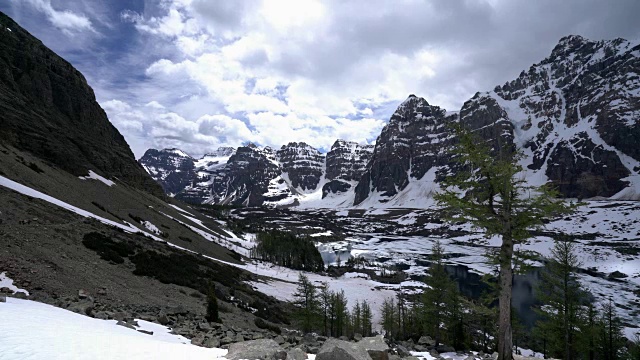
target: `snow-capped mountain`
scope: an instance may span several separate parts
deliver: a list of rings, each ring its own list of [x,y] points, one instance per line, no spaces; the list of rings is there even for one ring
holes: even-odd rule
[[[621,39],[606,41],[591,41],[579,36],[568,36],[561,39],[550,56],[521,73],[517,78],[489,91],[476,93],[458,112],[449,112],[413,94],[397,108],[373,146],[338,140],[325,156],[308,144],[292,142],[277,151],[252,147],[243,150],[242,156],[224,166],[224,176],[201,183],[199,195],[189,198],[198,202],[248,204],[296,205],[307,202],[319,207],[349,206],[372,207],[427,207],[431,193],[437,190],[443,171],[454,166],[448,151],[455,138],[447,124],[458,122],[498,146],[520,149],[525,155],[522,160],[526,178],[531,184],[538,185],[550,182],[557,185],[563,196],[583,198],[599,197],[640,200],[640,107],[640,45]]]
[[[182,151],[177,149],[166,149],[162,150],[148,149],[139,161],[154,180],[160,183],[166,193],[170,195],[173,195],[181,191],[192,183],[196,178],[194,159],[190,156]]]

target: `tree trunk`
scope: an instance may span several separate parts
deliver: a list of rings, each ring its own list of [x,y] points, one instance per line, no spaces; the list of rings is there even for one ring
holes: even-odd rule
[[[513,240],[508,236],[503,235],[503,240],[500,252],[500,272],[499,279],[500,285],[499,308],[498,352],[498,360],[512,360],[513,356],[512,351],[512,337],[511,314],[512,283],[513,279],[512,257],[513,255]]]

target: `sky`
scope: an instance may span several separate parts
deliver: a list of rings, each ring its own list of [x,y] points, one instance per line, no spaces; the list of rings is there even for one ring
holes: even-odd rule
[[[396,107],[411,93],[425,98],[429,103],[455,112],[477,91],[486,91],[515,78],[523,70],[547,57],[562,36],[577,34],[593,40],[621,38],[640,39],[640,0],[595,0],[348,0],[234,0],[1,0],[0,9],[83,73],[109,118],[126,139],[138,159],[149,148],[179,148],[196,157],[222,146],[241,146],[249,143],[276,148],[293,141],[302,141],[327,152],[337,138],[373,144]]]

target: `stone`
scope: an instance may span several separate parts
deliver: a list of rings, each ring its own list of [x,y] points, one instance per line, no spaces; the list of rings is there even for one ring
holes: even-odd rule
[[[129,314],[126,313],[122,311],[114,312],[112,316],[114,320],[121,321],[125,321],[130,317]]]
[[[431,346],[435,346],[435,342],[431,337],[427,336],[421,336],[418,341],[418,344],[421,345]]]
[[[405,347],[401,345],[397,345],[395,349],[395,350],[397,354],[398,355],[403,358],[411,355],[410,351]]]
[[[327,340],[319,350],[316,356],[316,360],[371,360],[371,357],[363,347],[357,344],[332,338]]]
[[[228,352],[226,356],[228,360],[254,359],[267,360],[285,360],[288,354],[275,341],[268,339],[260,339],[258,340],[254,340],[231,344]]]
[[[218,337],[212,337],[214,338],[210,338],[205,341],[204,346],[210,348],[218,348],[221,346],[220,339],[216,338]]]
[[[442,353],[455,352],[455,350],[453,347],[446,345],[443,344],[436,347],[436,351],[439,353]]]
[[[167,308],[164,312],[168,315],[184,315],[188,313],[188,310],[182,305],[178,305],[176,306]]]
[[[82,299],[86,299],[91,298],[90,294],[87,290],[81,289],[78,292],[78,298]]]
[[[292,349],[287,352],[286,360],[306,360],[307,356],[306,352],[301,349],[302,348],[297,347]]]
[[[107,293],[106,288],[101,288],[99,289],[98,289],[96,293],[99,295],[106,295]]]
[[[122,326],[130,329],[137,330],[133,326],[123,321],[117,321],[116,325]]]
[[[281,344],[285,343],[285,339],[280,335],[279,335],[277,336],[273,339],[273,340],[279,344],[281,345]]]
[[[6,303],[6,296],[0,296],[0,303]]]
[[[225,345],[233,343],[234,341],[232,337],[231,337],[226,336],[219,340],[222,345]]]
[[[381,335],[373,337],[367,337],[358,342],[358,345],[365,349],[368,353],[372,360],[388,360],[389,347],[386,343]]]
[[[152,335],[154,334],[153,331],[144,330],[140,329],[137,329],[137,331],[148,335]]]
[[[17,291],[19,292],[15,292],[13,295],[14,298],[23,299],[27,299],[27,297],[28,297],[26,293],[21,291]]]
[[[165,315],[167,314],[160,314],[157,318],[157,322],[161,324],[162,325],[168,325],[170,322],[169,318]]]
[[[235,337],[234,342],[244,342],[245,340],[244,336],[241,334],[237,334]]]
[[[363,339],[363,336],[361,334],[357,333],[356,332],[353,336],[353,338],[355,341],[359,341]]]
[[[67,308],[67,309],[76,313],[83,314],[89,316],[93,316],[94,305],[92,301],[89,301],[86,297],[85,299],[77,302],[72,302]]]

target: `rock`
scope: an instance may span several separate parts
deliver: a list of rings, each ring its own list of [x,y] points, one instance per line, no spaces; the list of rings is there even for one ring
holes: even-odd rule
[[[282,360],[286,359],[287,354],[275,341],[268,339],[262,339],[258,340],[254,340],[231,344],[229,347],[229,351],[225,357],[229,360],[252,359],[271,360],[275,360],[277,359]]]
[[[182,305],[178,305],[176,306],[167,308],[164,312],[168,315],[184,315],[188,313],[188,310]]]
[[[0,303],[6,303],[6,296],[0,296]]]
[[[15,292],[13,295],[14,298],[23,299],[27,299],[27,294],[21,291],[17,291],[19,292]]]
[[[226,336],[221,339],[220,340],[221,345],[225,345],[233,343],[234,341],[232,337],[231,337]]]
[[[117,321],[116,325],[122,326],[130,329],[137,330],[133,326],[123,321]]]
[[[431,346],[435,346],[435,342],[431,337],[427,336],[421,336],[418,341],[418,344],[421,345]]]
[[[363,339],[363,336],[361,334],[357,333],[356,332],[353,336],[353,338],[355,341],[359,341]]]
[[[157,322],[161,324],[162,325],[166,325],[170,323],[170,321],[168,317],[164,314],[161,313],[157,318]]]
[[[346,336],[341,336],[340,335],[339,340],[345,341],[349,341],[349,338]]]
[[[102,311],[99,311],[94,313],[94,318],[102,320],[108,320],[109,318],[109,317],[106,312]]]
[[[237,334],[235,337],[234,342],[244,342],[245,340],[244,336],[241,334]]]
[[[121,321],[125,321],[129,318],[130,318],[129,314],[126,313],[122,311],[114,312],[112,316],[114,320]]]
[[[439,353],[455,352],[455,350],[453,347],[446,345],[440,345],[436,347],[436,351]]]
[[[214,337],[205,341],[204,346],[210,348],[219,348],[221,345],[220,341],[218,338]]]
[[[286,360],[306,360],[307,356],[306,352],[304,351],[300,348],[293,348],[287,352]]]
[[[381,335],[373,337],[367,337],[358,342],[358,345],[365,349],[368,353],[372,360],[388,360],[389,347],[386,343]]]
[[[285,339],[281,336],[279,335],[272,339],[280,345],[284,343],[285,343]]]
[[[363,347],[357,344],[335,339],[328,339],[317,353],[316,360],[371,360],[371,357]]]
[[[466,357],[465,360],[475,360],[475,357],[471,355],[470,355]]]
[[[395,354],[389,354],[389,360],[401,360],[401,357]]]
[[[201,334],[191,339],[191,343],[192,345],[201,346],[204,344],[205,338],[204,340],[204,335]]]
[[[86,297],[85,300],[80,301],[71,303],[67,309],[76,313],[83,314],[89,316],[93,316],[94,305],[92,301],[89,301]]]
[[[137,329],[137,331],[148,335],[153,335],[153,331],[144,330],[140,329]]]
[[[12,294],[13,292],[12,290],[7,287],[1,287],[0,289],[0,293],[5,294]]]
[[[106,295],[107,293],[106,288],[101,288],[99,289],[98,289],[96,293],[99,295]]]
[[[491,354],[491,358],[495,360],[497,360],[499,356],[498,352],[495,352]]]
[[[212,330],[212,327],[207,322],[202,322],[204,323],[198,323],[197,328],[204,331],[208,331]]]
[[[397,345],[395,349],[395,350],[397,354],[398,355],[403,358],[411,355],[410,351],[405,347],[401,345]]]
[[[90,294],[87,290],[81,289],[78,292],[78,298],[83,299],[91,298]]]

